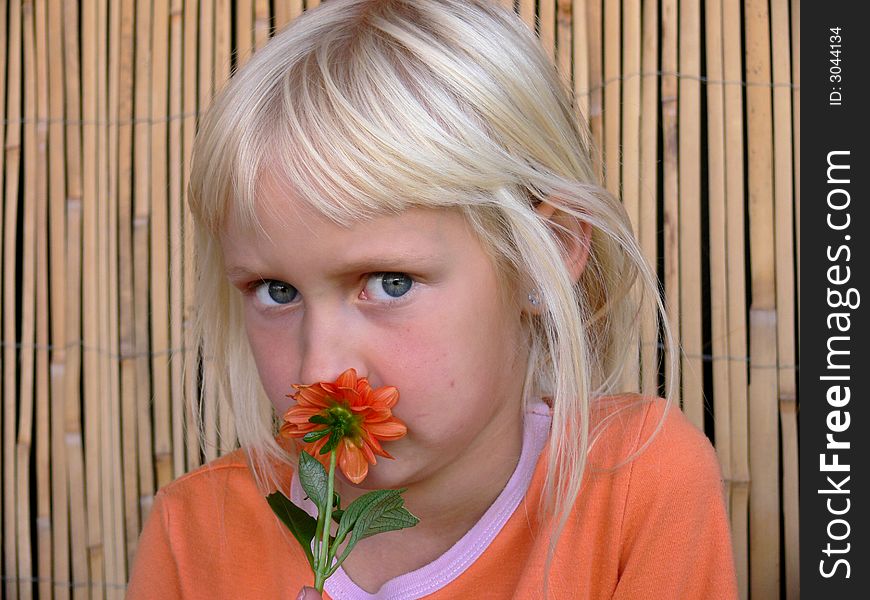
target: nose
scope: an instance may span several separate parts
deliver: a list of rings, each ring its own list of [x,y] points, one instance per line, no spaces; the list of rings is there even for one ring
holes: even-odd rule
[[[367,372],[359,337],[359,327],[355,327],[348,310],[337,307],[319,306],[307,310],[303,318],[303,323],[301,331],[302,357],[299,374],[303,384],[311,384],[322,381],[333,381],[348,368],[355,368],[359,376],[365,376]]]

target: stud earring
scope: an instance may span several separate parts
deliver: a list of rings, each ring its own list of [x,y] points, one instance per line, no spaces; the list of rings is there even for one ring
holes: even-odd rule
[[[534,306],[539,306],[540,302],[537,288],[532,288],[528,295],[528,301]]]

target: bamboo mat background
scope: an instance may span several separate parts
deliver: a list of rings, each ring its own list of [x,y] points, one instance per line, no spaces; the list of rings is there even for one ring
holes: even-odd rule
[[[122,598],[141,527],[157,489],[182,473],[233,448],[232,416],[220,406],[205,363],[206,411],[213,427],[201,456],[184,401],[198,394],[194,352],[190,338],[193,268],[190,219],[185,203],[189,157],[197,119],[229,75],[278,29],[316,1],[293,0],[4,0],[0,12],[0,137],[6,145],[0,154],[2,263],[2,489],[2,598]],[[684,412],[714,440],[725,477],[741,596],[759,599],[798,598],[798,475],[796,370],[799,203],[799,3],[795,0],[506,0],[538,34],[574,87],[600,147],[599,161],[607,189],[622,194],[648,258],[657,266],[682,347],[680,400]],[[655,377],[657,343],[650,323],[637,333],[643,359],[642,377]]]

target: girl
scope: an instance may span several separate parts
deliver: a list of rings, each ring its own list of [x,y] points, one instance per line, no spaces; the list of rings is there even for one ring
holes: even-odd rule
[[[300,505],[306,501],[293,470],[295,447],[275,436],[276,420],[290,405],[291,384],[331,381],[351,366],[374,386],[393,385],[401,392],[393,413],[407,424],[408,435],[384,447],[398,460],[377,462],[361,485],[336,481],[344,504],[370,489],[404,487],[407,508],[421,520],[416,527],[364,539],[325,586],[330,598],[734,598],[734,573],[717,461],[707,439],[664,401],[620,392],[625,373],[637,372],[634,336],[642,319],[662,311],[655,278],[646,266],[620,203],[594,183],[589,138],[557,73],[526,26],[510,11],[485,0],[331,0],[301,17],[254,56],[221,93],[201,125],[194,153],[190,192],[199,261],[200,335],[233,408],[241,450],[187,475],[160,491],[142,535],[128,592],[131,598],[293,598],[312,578],[304,553],[269,508],[263,496],[278,488]]]

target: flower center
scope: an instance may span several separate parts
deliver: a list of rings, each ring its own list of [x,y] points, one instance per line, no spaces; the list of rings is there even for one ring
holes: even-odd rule
[[[332,429],[339,431],[342,437],[349,437],[356,438],[359,433],[358,428],[359,418],[343,405],[339,404],[335,404],[326,410],[326,416]]]

